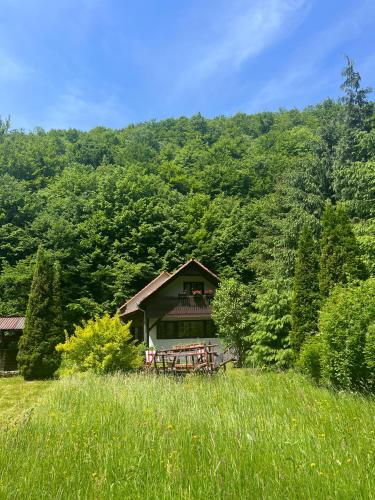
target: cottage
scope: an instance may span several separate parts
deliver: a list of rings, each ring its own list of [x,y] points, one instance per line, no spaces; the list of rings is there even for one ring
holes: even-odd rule
[[[17,362],[18,342],[23,330],[25,321],[25,317],[13,316],[4,316],[0,318],[0,372],[9,372],[17,370]]]
[[[208,342],[217,343],[217,338],[216,328],[211,318],[211,303],[219,282],[218,276],[216,275],[197,260],[191,259],[173,273],[163,272],[119,308],[119,315],[123,322],[131,320],[133,335],[139,340],[144,341],[147,346],[158,348],[169,348],[176,345],[196,342],[198,338]]]

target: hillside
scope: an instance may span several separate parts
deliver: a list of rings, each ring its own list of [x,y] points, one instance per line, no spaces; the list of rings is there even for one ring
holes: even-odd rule
[[[205,119],[202,115],[133,125],[121,130],[98,128],[85,132],[70,130],[32,131],[12,130],[6,120],[1,121],[0,134],[0,314],[25,314],[37,246],[42,243],[61,262],[65,325],[70,331],[73,324],[96,313],[114,312],[119,304],[164,269],[172,270],[192,255],[224,277],[232,277],[255,288],[257,308],[271,326],[281,321],[282,327],[277,330],[277,348],[284,345],[290,329],[290,302],[297,244],[302,227],[307,224],[316,238],[320,233],[320,220],[325,201],[342,202],[350,216],[360,247],[361,256],[371,276],[375,273],[375,128],[373,104],[367,100],[367,90],[353,84],[348,77],[344,83],[345,96],[339,103],[329,100],[301,111],[295,110]],[[277,306],[270,313],[270,304]]]

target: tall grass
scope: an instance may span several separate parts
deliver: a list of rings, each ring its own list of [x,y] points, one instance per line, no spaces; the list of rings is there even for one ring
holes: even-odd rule
[[[0,378],[0,428],[7,426],[11,422],[18,421],[24,417],[23,413],[30,410],[30,407],[34,406],[35,402],[44,392],[50,385],[52,381],[38,381],[26,382],[20,377]],[[1,446],[1,436],[0,438],[0,448]]]
[[[375,404],[372,400],[346,394],[334,394],[308,385],[301,377],[291,374],[257,374],[243,369],[211,378],[188,377],[182,380],[138,375],[126,376],[72,378],[57,382],[47,393],[29,420],[8,429],[0,438],[0,498],[55,499],[186,499],[325,498],[354,499],[374,497],[375,487]]]

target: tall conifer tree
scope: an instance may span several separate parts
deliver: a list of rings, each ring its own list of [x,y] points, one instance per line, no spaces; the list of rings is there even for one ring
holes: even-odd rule
[[[60,356],[56,351],[55,346],[64,339],[62,324],[59,271],[43,248],[39,247],[36,260],[36,264],[26,313],[25,329],[19,344],[18,362],[21,373],[26,380],[50,378],[59,366]]]
[[[290,343],[295,352],[299,352],[300,348],[307,337],[313,335],[317,330],[317,320],[320,296],[318,276],[319,270],[319,261],[316,241],[315,241],[311,230],[306,224],[302,230],[299,240],[296,258],[295,271],[291,307],[292,328],[290,336]]]
[[[319,281],[320,289],[322,297],[327,297],[330,293],[336,284],[345,284],[357,280],[366,279],[367,273],[365,266],[361,260],[359,247],[351,227],[350,221],[343,205],[339,204],[335,207],[329,201],[325,208],[322,219],[321,251]]]

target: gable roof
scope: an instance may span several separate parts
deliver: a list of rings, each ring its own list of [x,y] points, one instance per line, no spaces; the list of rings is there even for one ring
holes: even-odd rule
[[[141,303],[163,287],[172,281],[180,274],[184,272],[187,268],[193,264],[200,268],[200,271],[216,283],[220,282],[218,276],[198,261],[192,258],[180,267],[173,273],[163,272],[140,291],[119,308],[119,315],[122,316],[127,315],[140,310]]]
[[[13,316],[1,316],[0,319],[0,330],[23,330],[25,321],[25,317]]]
[[[155,291],[159,289],[162,284],[170,277],[170,273],[164,271],[126,302],[119,308],[119,314],[120,316],[124,314],[126,309],[126,314],[129,314],[138,310],[139,309],[138,304]]]

